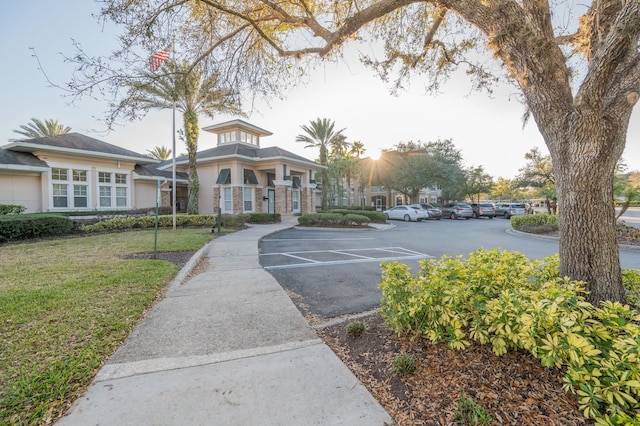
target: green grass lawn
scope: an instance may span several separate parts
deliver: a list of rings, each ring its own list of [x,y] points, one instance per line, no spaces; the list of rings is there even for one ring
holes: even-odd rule
[[[170,262],[154,259],[121,259],[124,255],[154,251],[154,230],[130,232],[2,246],[0,250],[0,425],[42,425],[54,421],[74,399],[81,395],[104,362],[117,348],[178,272],[178,267]],[[157,251],[198,250],[214,237],[208,229],[179,229],[175,231],[162,229],[158,233]]]

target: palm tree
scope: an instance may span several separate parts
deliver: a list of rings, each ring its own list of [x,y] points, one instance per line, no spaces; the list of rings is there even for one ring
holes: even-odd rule
[[[16,140],[21,140],[28,139],[51,136],[66,134],[70,132],[71,128],[63,125],[52,119],[45,119],[44,121],[34,118],[33,117],[28,124],[20,126],[19,130],[14,130],[12,131],[27,137],[23,139],[13,139]]]
[[[198,214],[199,181],[197,173],[197,155],[199,131],[198,115],[203,114],[211,118],[219,112],[243,115],[240,108],[240,103],[236,92],[227,88],[222,88],[222,81],[218,73],[206,74],[201,66],[185,62],[179,64],[174,61],[167,61],[165,74],[158,76],[148,72],[145,80],[141,83],[132,84],[130,89],[133,93],[126,101],[134,100],[141,109],[147,110],[155,108],[164,109],[175,108],[183,114],[183,136],[187,150],[189,169],[187,214]]]
[[[147,150],[147,154],[148,156],[158,160],[168,160],[172,153],[172,150],[167,147],[163,146],[156,146],[151,150]]]
[[[301,128],[307,133],[296,136],[296,141],[306,143],[305,148],[319,148],[319,161],[323,168],[321,173],[322,177],[321,195],[322,201],[322,209],[326,210],[328,206],[327,193],[329,179],[327,170],[328,156],[328,148],[337,137],[342,137],[342,133],[345,129],[334,131],[335,124],[332,120],[319,118],[314,121],[310,121],[310,125],[301,125]]]

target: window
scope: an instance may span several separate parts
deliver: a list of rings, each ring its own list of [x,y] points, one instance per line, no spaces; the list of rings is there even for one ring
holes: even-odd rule
[[[223,191],[223,200],[224,202],[223,211],[227,213],[231,213],[233,212],[232,201],[232,189],[230,188],[224,188]]]
[[[65,181],[69,180],[68,179],[68,169],[58,168],[53,168],[52,171],[52,180]]]
[[[125,208],[127,207],[127,188],[125,187],[116,187],[116,207],[120,207]]]
[[[111,183],[111,173],[105,172],[99,172],[98,175],[98,181],[101,183]]]
[[[100,186],[99,189],[100,207],[111,207],[111,187],[109,186]]]
[[[243,170],[244,178],[244,184],[258,184],[258,180],[257,179],[254,171],[250,169],[245,169]]]
[[[84,208],[88,207],[88,202],[87,185],[74,185],[74,207],[79,208]]]
[[[249,212],[253,211],[253,188],[249,188],[245,187],[244,189],[243,187],[243,211],[245,212]]]
[[[52,208],[86,208],[89,206],[88,187],[88,174],[87,170],[61,168],[57,167],[51,169],[51,178]]]
[[[230,172],[231,170],[227,168],[223,169],[221,169],[218,177],[216,181],[216,184],[220,185],[224,185],[232,183],[231,182],[231,177]]]
[[[68,196],[67,192],[68,186],[65,184],[53,184],[53,208],[68,208]]]
[[[104,208],[127,208],[129,204],[128,174],[124,173],[113,173],[99,170],[98,175],[99,188],[98,186],[99,198],[99,207]]]

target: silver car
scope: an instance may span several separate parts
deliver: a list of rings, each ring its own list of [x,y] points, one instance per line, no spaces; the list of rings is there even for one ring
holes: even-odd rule
[[[496,216],[501,216],[509,220],[511,216],[516,215],[527,214],[527,206],[523,203],[496,203],[495,208]]]
[[[473,209],[469,204],[465,203],[449,203],[442,208],[442,216],[446,218],[455,219],[462,218],[469,219],[473,217]]]

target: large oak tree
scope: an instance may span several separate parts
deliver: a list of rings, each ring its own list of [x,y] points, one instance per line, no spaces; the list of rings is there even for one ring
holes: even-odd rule
[[[496,75],[508,78],[516,84],[551,154],[557,186],[560,217],[560,274],[586,281],[590,301],[624,300],[613,208],[613,179],[615,166],[625,147],[628,124],[640,90],[640,55],[637,47],[640,30],[640,0],[600,0],[563,15],[561,9],[569,4],[544,0],[305,0],[290,1],[270,0],[107,0],[103,15],[127,26],[125,47],[133,46],[136,40],[160,39],[178,31],[191,41],[187,45],[198,58],[228,65],[228,72],[241,67],[236,83],[247,83],[259,92],[278,89],[278,83],[290,77],[303,76],[307,65],[301,61],[309,55],[322,58],[338,56],[342,45],[354,39],[383,43],[384,58],[365,58],[385,78],[396,77],[393,88],[403,88],[414,71],[429,75],[429,88],[438,89],[443,79],[462,67],[476,87],[486,87]],[[577,16],[574,22],[554,22],[554,16]]]

